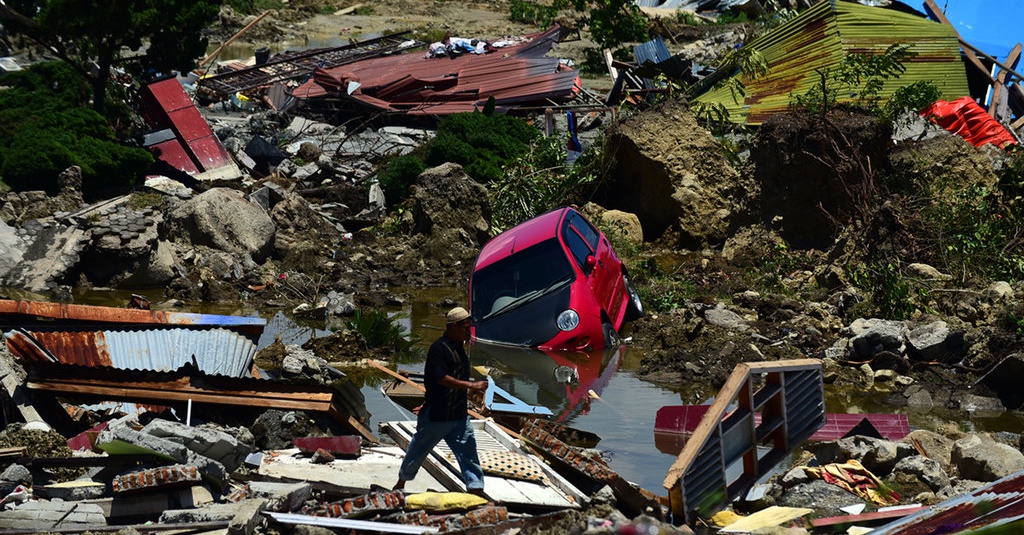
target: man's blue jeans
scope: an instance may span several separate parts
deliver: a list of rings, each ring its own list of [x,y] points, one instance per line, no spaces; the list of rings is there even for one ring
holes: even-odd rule
[[[468,416],[464,420],[446,421],[429,421],[428,409],[424,408],[418,414],[416,431],[412,438],[399,471],[399,479],[407,481],[413,479],[427,456],[443,438],[458,462],[464,482],[468,490],[482,490],[484,486],[483,473],[478,456],[474,432]]]

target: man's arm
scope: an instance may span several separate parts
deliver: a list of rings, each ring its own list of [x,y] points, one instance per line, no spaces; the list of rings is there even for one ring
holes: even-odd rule
[[[445,375],[438,381],[438,385],[451,389],[479,390],[483,391],[487,389],[488,383],[486,380],[480,381],[466,381],[458,379],[449,375]]]

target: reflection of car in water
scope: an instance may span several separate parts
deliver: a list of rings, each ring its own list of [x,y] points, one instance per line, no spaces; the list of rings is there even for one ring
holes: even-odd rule
[[[474,322],[473,339],[490,343],[573,351],[589,351],[619,344],[619,332],[624,322],[635,320],[643,315],[642,303],[623,266],[605,235],[581,214],[571,207],[563,207],[528,220],[500,234],[484,245],[476,260],[469,282],[470,303]]]
[[[545,407],[553,412],[552,421],[563,422],[574,416],[588,411],[591,400],[591,390],[598,396],[617,370],[626,346],[622,345],[591,352],[540,351],[534,349],[478,343],[470,345],[471,362],[488,367],[495,384],[525,403]]]

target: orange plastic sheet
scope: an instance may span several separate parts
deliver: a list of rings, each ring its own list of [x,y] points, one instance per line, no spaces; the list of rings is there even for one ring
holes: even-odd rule
[[[827,482],[841,487],[863,498],[879,505],[892,505],[899,502],[900,497],[896,492],[883,486],[878,478],[856,460],[851,459],[845,463],[833,463],[818,467],[802,467],[807,475],[817,477]]]
[[[989,142],[1000,148],[1005,148],[1018,143],[1010,132],[969,96],[964,96],[952,101],[939,100],[923,110],[921,115],[949,131],[962,137],[974,146],[979,147]]]

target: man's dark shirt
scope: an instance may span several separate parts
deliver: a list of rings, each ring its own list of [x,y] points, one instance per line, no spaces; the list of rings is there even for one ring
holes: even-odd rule
[[[468,381],[470,376],[469,359],[461,343],[452,339],[445,334],[433,343],[428,350],[424,371],[425,397],[425,408],[429,409],[428,416],[431,421],[448,421],[464,419],[468,414],[467,391],[463,389],[450,389],[437,383],[446,375],[462,380]]]

